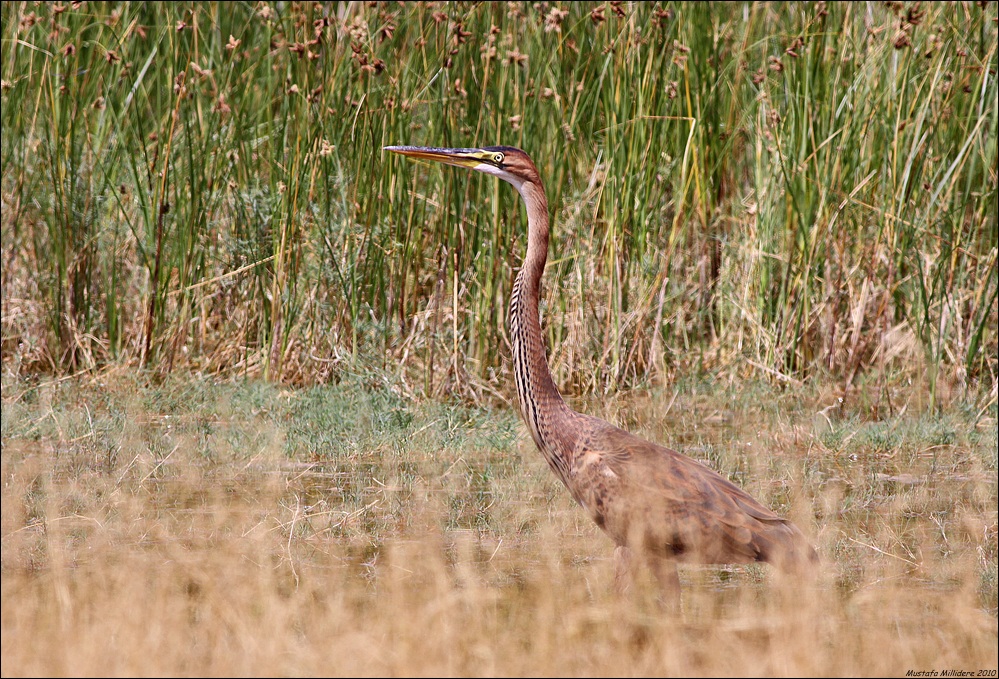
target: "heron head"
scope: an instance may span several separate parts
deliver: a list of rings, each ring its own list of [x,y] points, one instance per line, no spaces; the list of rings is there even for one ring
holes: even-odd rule
[[[528,155],[518,148],[506,146],[492,146],[480,148],[447,148],[404,146],[385,146],[386,150],[412,158],[437,162],[470,169],[495,176],[508,182],[520,191],[523,186],[528,183],[542,184],[537,169]]]

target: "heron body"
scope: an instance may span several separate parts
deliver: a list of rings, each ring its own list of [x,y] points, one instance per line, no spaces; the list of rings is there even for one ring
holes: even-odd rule
[[[797,527],[706,466],[678,452],[643,439],[598,418],[575,412],[565,403],[552,378],[541,333],[539,307],[540,283],[547,258],[550,229],[547,200],[540,175],[530,157],[519,148],[496,146],[473,149],[391,146],[384,149],[410,157],[463,167],[499,177],[518,189],[528,213],[527,251],[510,296],[509,324],[516,387],[521,414],[535,443],[557,477],[602,530],[617,543],[618,584],[625,587],[634,553],[648,563],[664,588],[679,592],[675,562],[714,564],[767,562],[789,571],[817,562],[817,554]]]

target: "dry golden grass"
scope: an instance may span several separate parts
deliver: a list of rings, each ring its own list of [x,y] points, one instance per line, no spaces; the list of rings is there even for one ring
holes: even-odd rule
[[[451,676],[456,675],[905,675],[907,671],[997,670],[995,407],[974,414],[954,406],[953,415],[866,422],[855,416],[810,419],[823,405],[812,393],[786,394],[748,385],[738,392],[685,387],[675,399],[613,400],[602,414],[715,465],[779,511],[791,514],[816,541],[824,561],[821,577],[812,585],[783,581],[765,568],[683,568],[684,610],[671,614],[660,607],[648,581],[622,600],[613,594],[611,545],[559,487],[509,411],[405,401],[383,387],[354,383],[295,393],[263,384],[216,385],[193,380],[153,386],[130,373],[37,386],[5,382],[3,394],[2,587],[2,676],[223,675]]]

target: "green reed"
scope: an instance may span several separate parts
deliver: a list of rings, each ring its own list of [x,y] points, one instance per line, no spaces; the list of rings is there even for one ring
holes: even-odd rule
[[[333,378],[360,360],[396,366],[409,385],[427,393],[462,391],[474,396],[496,391],[508,366],[504,318],[513,272],[522,252],[526,219],[516,193],[490,178],[386,158],[385,144],[518,145],[532,154],[546,182],[556,228],[542,307],[557,380],[579,393],[670,376],[676,367],[773,374],[789,379],[829,374],[849,387],[859,373],[900,370],[966,382],[995,377],[997,348],[996,9],[992,5],[700,4],[646,3],[528,4],[64,4],[4,3],[2,45],[3,361],[19,370],[73,371],[121,361],[310,382]]]

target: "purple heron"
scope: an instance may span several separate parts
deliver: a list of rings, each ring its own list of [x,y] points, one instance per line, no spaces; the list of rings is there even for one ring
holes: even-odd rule
[[[462,167],[498,177],[514,186],[524,201],[528,215],[527,254],[514,283],[508,317],[515,381],[521,414],[546,462],[576,500],[614,541],[618,587],[627,588],[632,557],[637,554],[651,569],[664,591],[674,597],[680,596],[676,562],[712,564],[768,562],[785,571],[797,572],[818,562],[817,553],[799,529],[710,468],[681,453],[643,439],[598,418],[576,412],[565,403],[551,376],[542,335],[539,314],[540,285],[549,246],[550,223],[546,194],[536,166],[525,152],[514,147],[452,148],[388,146],[384,149],[411,158]]]

